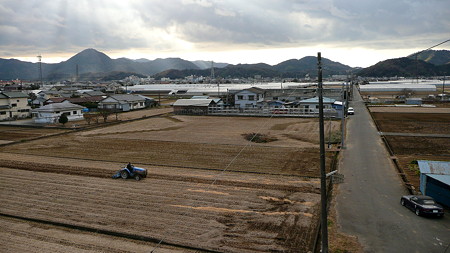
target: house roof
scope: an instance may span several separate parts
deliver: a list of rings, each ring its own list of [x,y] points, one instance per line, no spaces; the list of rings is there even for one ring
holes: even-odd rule
[[[100,91],[88,91],[86,92],[82,93],[90,96],[103,96],[106,94]]]
[[[450,162],[442,161],[437,161],[419,160],[418,163],[420,173],[425,174],[445,175],[450,175]]]
[[[312,98],[311,98],[299,101],[301,103],[319,103],[319,99],[318,97],[314,97]],[[323,103],[333,103],[337,100],[331,98],[323,97]]]
[[[65,102],[61,103],[52,103],[33,110],[33,112],[52,112],[61,111],[78,110],[86,108],[84,107],[79,105],[73,104],[69,102]]]
[[[252,88],[244,89],[258,94],[261,94],[265,92],[265,90],[261,88],[255,87],[250,87]]]
[[[56,97],[54,98],[50,98],[45,101],[47,103],[60,103],[68,99],[66,98],[60,97]]]
[[[208,96],[192,96],[191,99],[207,99],[210,97]]]
[[[112,95],[109,97],[120,102],[135,102],[144,101],[145,99],[140,96],[132,94],[122,94],[118,95]]]
[[[172,105],[175,106],[193,106],[206,107],[210,105],[210,104],[215,101],[212,99],[179,99]]]
[[[2,94],[8,98],[28,98],[28,95],[24,93],[20,92],[2,92]]]

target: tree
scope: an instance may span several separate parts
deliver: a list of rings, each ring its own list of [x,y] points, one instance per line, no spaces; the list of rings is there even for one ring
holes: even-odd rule
[[[106,123],[107,119],[112,112],[111,110],[103,108],[104,109],[101,109],[98,111],[101,116],[103,117],[105,123]]]
[[[68,122],[68,118],[67,115],[63,113],[59,118],[58,121],[59,123],[63,124],[63,126]]]

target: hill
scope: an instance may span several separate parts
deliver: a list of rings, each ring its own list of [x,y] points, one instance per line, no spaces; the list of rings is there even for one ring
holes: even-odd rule
[[[222,68],[215,68],[214,72],[216,77],[225,78],[252,78],[256,75],[272,78],[279,77],[289,77],[293,78],[298,77],[303,77],[306,75],[313,77],[317,76],[317,58],[312,56],[308,56],[301,59],[294,59],[288,60],[273,66],[264,63],[252,64],[246,64],[228,65]],[[204,70],[167,70],[152,76],[156,78],[168,77],[172,79],[181,78],[191,75],[200,76],[210,76],[210,69]],[[323,76],[329,76],[337,74],[344,75],[353,70],[353,68],[325,58],[322,58],[323,68]]]
[[[417,61],[415,55],[394,59],[389,59],[381,62],[357,72],[357,75],[368,77],[388,77],[397,76],[408,77],[425,76],[423,77],[435,76],[450,75],[450,51],[446,50],[441,50],[437,51],[433,50],[426,50],[417,55]]]
[[[361,71],[357,72],[357,75],[367,77],[391,77],[395,76],[408,77],[425,76],[423,77],[435,76],[450,75],[450,64],[448,64],[437,66],[433,64],[420,60],[415,60],[405,57],[401,58],[391,59],[384,61],[378,63],[370,67],[362,69]]]
[[[421,52],[417,55],[417,60],[422,60],[429,63],[436,65],[442,65],[449,64],[450,62],[450,51],[448,50],[429,50]],[[407,58],[414,59],[415,59],[415,55],[411,55]]]
[[[67,60],[56,64],[50,64],[42,63],[43,79],[49,81],[55,81],[73,78],[76,76],[76,70],[78,64],[78,72],[79,76],[89,73],[109,73],[114,71],[135,73],[147,76],[169,69],[199,69],[199,67],[192,62],[177,58],[157,59],[152,61],[144,59],[132,60],[126,58],[112,59],[105,54],[94,49],[86,49]],[[24,62],[14,59],[0,59],[0,80],[22,79],[29,80],[37,80],[39,75],[37,63]]]

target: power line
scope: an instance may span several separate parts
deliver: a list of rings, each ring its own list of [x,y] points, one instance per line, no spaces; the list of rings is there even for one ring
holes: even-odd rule
[[[261,126],[254,134],[247,144],[240,149],[240,150],[233,158],[215,177],[212,183],[208,185],[208,186],[204,188],[205,192],[206,192],[211,189],[211,188],[224,173],[228,171],[230,167],[241,155],[244,151],[246,149],[251,146],[253,141],[262,131],[268,124],[270,120],[274,117],[274,114],[272,114],[265,123],[261,125]],[[156,253],[156,250],[159,249],[163,241],[165,241],[167,235],[160,240],[157,244],[150,252],[151,253]],[[291,93],[287,96],[289,96],[293,95],[296,90],[297,89],[292,89]]]

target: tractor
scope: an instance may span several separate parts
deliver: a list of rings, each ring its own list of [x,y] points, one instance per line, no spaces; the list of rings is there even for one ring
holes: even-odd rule
[[[141,180],[142,178],[146,178],[147,176],[147,170],[143,168],[137,167],[128,163],[128,165],[122,168],[116,173],[111,177],[115,179],[118,178],[122,178],[124,179],[133,178],[137,181]]]

